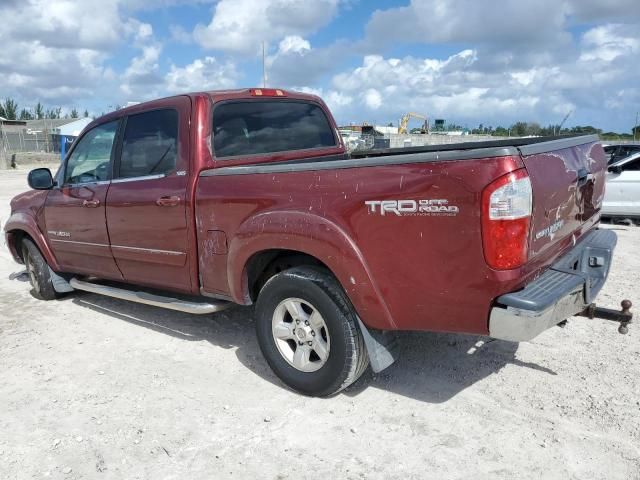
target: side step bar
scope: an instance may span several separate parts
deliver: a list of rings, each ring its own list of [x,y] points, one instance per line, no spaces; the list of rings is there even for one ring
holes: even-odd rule
[[[167,309],[194,314],[207,314],[221,311],[231,306],[231,302],[220,301],[215,303],[209,302],[197,302],[162,296],[139,291],[135,291],[97,284],[72,278],[69,283],[75,289],[135,302]]]

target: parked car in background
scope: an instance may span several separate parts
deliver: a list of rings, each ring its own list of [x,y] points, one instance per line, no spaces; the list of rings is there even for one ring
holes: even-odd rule
[[[624,159],[629,156],[640,152],[640,143],[624,143],[626,144],[605,145],[603,146],[605,153],[608,157],[608,164],[611,165],[615,163]]]
[[[602,209],[602,217],[619,217],[635,219],[640,219],[640,151],[616,162],[608,167],[608,171],[606,175],[606,186]]]

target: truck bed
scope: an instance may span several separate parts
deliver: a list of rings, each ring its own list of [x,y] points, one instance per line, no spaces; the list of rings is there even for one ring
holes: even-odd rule
[[[557,137],[545,137],[385,150],[347,155],[332,155],[249,162],[242,165],[218,165],[202,172],[196,188],[200,251],[207,252],[207,243],[215,243],[222,231],[228,240],[228,257],[243,265],[254,252],[276,248],[303,252],[321,260],[337,276],[367,326],[382,329],[427,330],[488,334],[488,313],[493,300],[500,295],[522,288],[596,225],[599,217],[592,206],[600,201],[605,161],[596,136]],[[485,187],[502,176],[525,167],[533,185],[534,209],[531,222],[528,263],[514,270],[493,270],[486,264],[483,253],[481,197]],[[240,304],[247,296],[243,273],[236,273],[221,255],[200,256],[203,290],[229,296]],[[386,200],[400,205],[417,202],[430,206],[427,213],[383,213],[375,206]],[[584,168],[596,173],[584,191],[576,187],[578,175]]]
[[[407,163],[416,163],[465,160],[495,157],[534,155],[574,147],[578,145],[600,141],[596,135],[574,135],[572,136],[555,136],[509,139],[505,140],[472,142],[387,149],[381,149],[353,152],[347,154],[307,157],[265,162],[261,160],[255,163],[247,163],[240,165],[221,166],[201,172],[200,176],[216,176],[263,173],[272,173],[379,166]]]
[[[587,136],[579,134],[575,135],[565,135],[518,138],[510,138],[503,140],[496,140],[469,142],[463,142],[422,146],[367,150],[351,152],[349,156],[354,159],[361,158],[402,155],[420,153],[428,153],[458,151],[463,151],[467,152],[478,149],[483,149],[483,155],[491,148],[499,149],[497,153],[502,153],[505,148],[512,148],[511,154],[518,154],[517,149],[526,154],[538,153],[555,149],[566,148],[585,142],[585,137],[592,137],[594,141],[598,141],[598,137],[594,135]]]

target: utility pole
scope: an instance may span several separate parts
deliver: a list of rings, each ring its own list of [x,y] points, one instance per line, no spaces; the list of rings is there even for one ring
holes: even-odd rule
[[[634,138],[634,143],[636,140],[637,133],[638,127],[638,122],[639,112],[636,112],[636,115],[635,122],[633,130]]]
[[[266,74],[265,55],[265,43],[263,40],[262,45],[262,56],[263,76],[263,88],[266,88]]]

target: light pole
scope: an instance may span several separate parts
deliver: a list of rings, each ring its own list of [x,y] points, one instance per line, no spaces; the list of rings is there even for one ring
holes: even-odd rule
[[[267,79],[266,74],[265,53],[265,43],[263,40],[262,45],[262,59],[263,79],[263,88],[266,88],[266,83]]]

